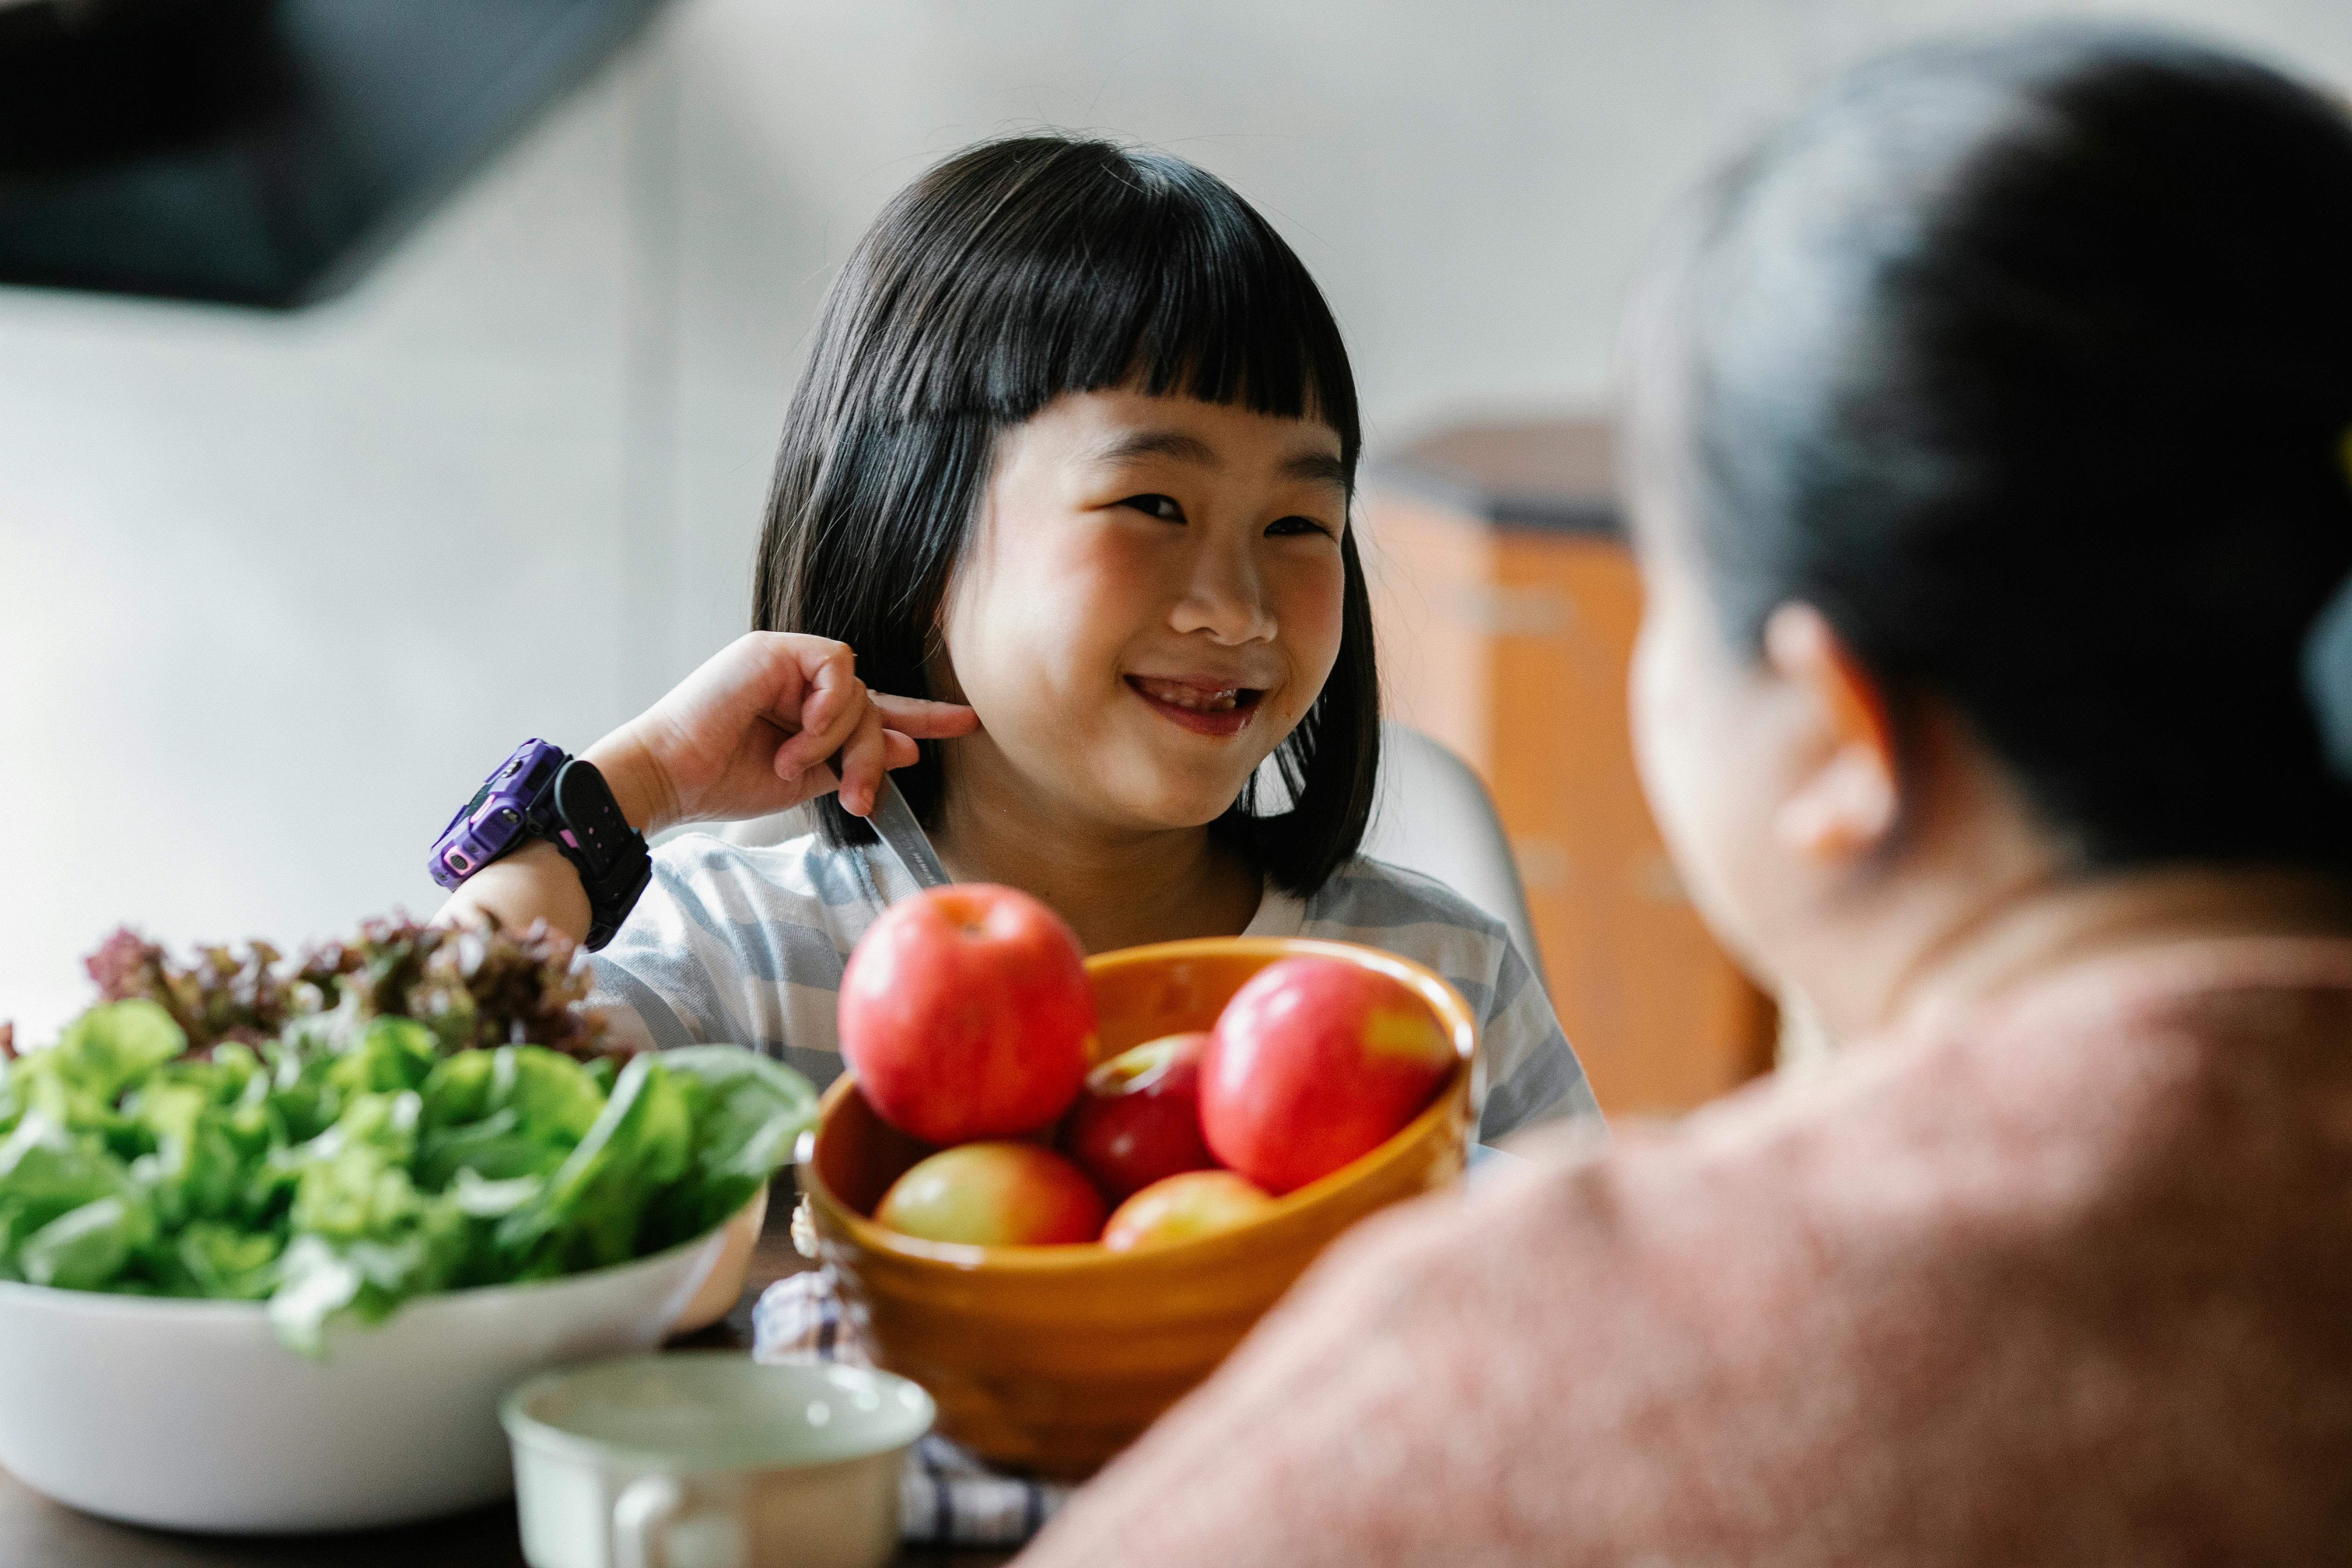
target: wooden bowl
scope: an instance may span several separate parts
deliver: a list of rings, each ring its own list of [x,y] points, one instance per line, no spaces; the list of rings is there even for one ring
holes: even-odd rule
[[[1098,1058],[1170,1033],[1209,1028],[1232,994],[1257,971],[1284,957],[1317,954],[1396,977],[1420,994],[1454,1039],[1461,1063],[1433,1103],[1386,1143],[1334,1173],[1279,1199],[1261,1217],[1218,1236],[1121,1254],[1091,1246],[985,1247],[924,1241],[880,1227],[867,1217],[892,1181],[932,1149],[886,1126],[845,1075],[823,1098],[817,1131],[803,1145],[798,1173],[825,1261],[836,1272],[849,1320],[866,1334],[881,1365],[921,1384],[938,1403],[938,1429],[997,1466],[1071,1479],[1091,1474],[1211,1372],[1330,1240],[1376,1209],[1458,1179],[1476,1120],[1476,1021],[1463,999],[1433,972],[1388,952],[1341,943],[1276,937],[1186,941],[1108,952],[1087,962],[1098,1009]]]

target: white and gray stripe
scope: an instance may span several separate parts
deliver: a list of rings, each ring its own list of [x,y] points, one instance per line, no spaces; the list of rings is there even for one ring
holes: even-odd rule
[[[876,849],[831,849],[812,835],[762,848],[689,834],[656,850],[656,879],[614,941],[593,960],[595,1004],[609,1010],[617,1028],[642,1047],[728,1040],[754,1046],[786,1061],[822,1087],[841,1070],[834,1012],[843,968],[852,949],[889,900],[913,890],[897,864]],[[1489,1142],[1532,1122],[1599,1114],[1583,1074],[1536,976],[1500,923],[1430,878],[1361,858],[1346,865],[1306,901],[1269,889],[1245,934],[1294,935],[1358,942],[1410,957],[1446,977],[1480,1017],[1489,1086],[1480,1136]]]

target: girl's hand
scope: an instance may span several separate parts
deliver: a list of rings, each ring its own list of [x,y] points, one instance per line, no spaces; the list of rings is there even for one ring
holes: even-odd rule
[[[844,643],[804,635],[757,632],[739,637],[636,719],[608,735],[584,754],[603,773],[632,826],[647,832],[686,822],[742,819],[776,813],[837,789],[843,807],[858,816],[869,815],[885,769],[906,766],[918,759],[917,740],[961,736],[978,728],[977,715],[967,706],[873,693],[855,676],[853,651]],[[839,775],[827,763],[838,755]]]

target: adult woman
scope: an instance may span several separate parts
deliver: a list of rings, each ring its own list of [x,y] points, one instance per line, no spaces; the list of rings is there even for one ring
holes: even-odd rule
[[[2321,97],[2245,61],[2145,34],[2070,31],[1911,52],[1857,72],[1713,189],[1643,312],[1631,407],[1637,532],[1649,600],[1633,699],[1647,785],[1687,879],[1719,931],[1764,974],[1803,990],[1850,1049],[1821,1078],[1761,1087],[1666,1131],[1543,1168],[1461,1207],[1428,1204],[1354,1238],[1211,1382],[1056,1521],[1037,1563],[2345,1562],[2352,1546],[2352,124]]]

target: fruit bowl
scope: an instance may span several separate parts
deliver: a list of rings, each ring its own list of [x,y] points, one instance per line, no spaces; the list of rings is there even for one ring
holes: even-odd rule
[[[1379,1208],[1459,1179],[1473,1138],[1479,1095],[1475,1020],[1458,993],[1431,971],[1392,954],[1349,944],[1295,938],[1201,939],[1122,950],[1087,960],[1098,1013],[1097,1060],[1163,1035],[1211,1027],[1227,1000],[1256,972],[1283,958],[1315,954],[1391,975],[1421,997],[1454,1042],[1460,1062],[1430,1105],[1385,1143],[1333,1173],[1284,1196],[1239,1227],[1194,1240],[1119,1253],[1094,1246],[983,1247],[925,1241],[878,1226],[868,1217],[891,1182],[932,1149],[885,1125],[845,1075],[823,1098],[817,1129],[803,1139],[798,1173],[824,1261],[835,1273],[847,1313],[869,1339],[880,1365],[921,1384],[937,1402],[940,1431],[997,1466],[1069,1479],[1090,1475],[1210,1373],[1334,1237]]]

